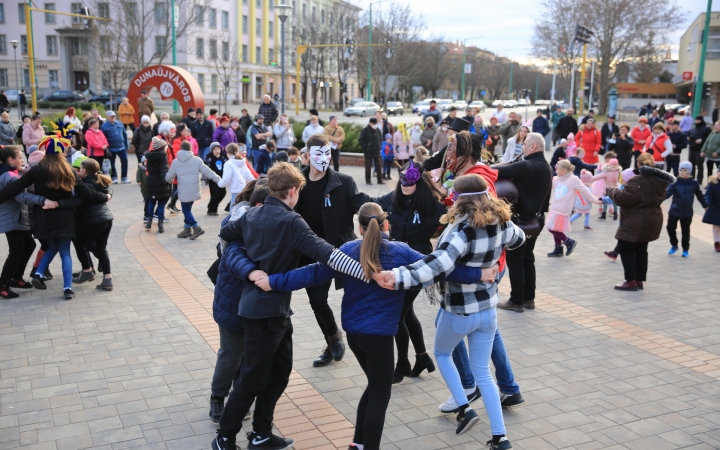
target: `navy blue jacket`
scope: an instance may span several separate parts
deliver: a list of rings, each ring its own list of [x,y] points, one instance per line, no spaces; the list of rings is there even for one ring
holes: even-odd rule
[[[566,159],[566,150],[563,146],[558,146],[555,150],[552,157],[550,161],[550,164],[553,170],[553,173],[555,173],[555,168],[558,162],[563,159]]]
[[[344,276],[345,288],[342,303],[342,327],[346,333],[380,336],[393,336],[397,334],[404,295],[404,291],[393,291],[382,288],[373,281],[366,283],[361,280],[348,276]],[[273,290],[282,291],[290,291],[322,284],[336,277],[339,274],[320,262],[285,273],[270,275],[270,284]],[[380,261],[383,269],[387,270],[418,261],[426,256],[413,250],[407,244],[388,240],[385,234],[380,253]],[[463,284],[475,283],[481,276],[479,268],[459,265],[445,280]],[[341,251],[359,261],[362,240],[354,240],[343,245]]]
[[[265,150],[260,150],[257,156],[257,174],[267,174],[269,170],[272,165],[272,158],[269,152]]]
[[[667,133],[671,141],[674,146],[672,153],[677,155],[681,154],[682,150],[687,147],[688,141],[687,135],[681,131],[671,132]]]
[[[550,132],[550,128],[548,120],[544,117],[537,117],[533,120],[532,127],[532,131],[540,134],[544,136]]]
[[[666,198],[673,198],[668,215],[681,218],[690,217],[694,216],[693,205],[693,196],[695,196],[701,204],[703,208],[707,208],[707,204],[701,190],[698,182],[692,178],[685,178],[678,177],[675,183],[668,185],[666,192]]]
[[[702,222],[715,225],[720,225],[720,183],[709,182],[707,186],[705,195],[705,199],[709,209],[705,212]]]
[[[568,158],[569,162],[575,167],[573,174],[579,177],[582,169],[589,170],[595,170],[597,167],[597,165],[585,163],[582,159],[576,156],[571,156],[573,157]]]

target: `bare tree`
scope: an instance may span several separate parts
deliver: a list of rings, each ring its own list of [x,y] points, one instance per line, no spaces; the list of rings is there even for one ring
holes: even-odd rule
[[[497,57],[492,63],[488,65],[487,70],[486,80],[492,99],[500,99],[503,94],[507,92],[509,78],[510,76],[510,61],[504,58]]]
[[[329,17],[330,22],[328,29],[330,43],[345,44],[355,39],[355,29],[358,18],[357,12],[351,8],[347,8],[342,5],[335,5],[334,9],[330,10]],[[354,50],[347,47],[336,47],[329,49],[328,54],[329,71],[332,71],[338,84],[341,88],[340,101],[338,105],[339,110],[343,110],[344,104],[343,99],[346,88],[347,78],[355,63]]]
[[[329,49],[324,47],[318,48],[308,48],[301,57],[302,88],[298,95],[302,94],[303,107],[307,109],[307,102],[308,88],[310,88],[312,99],[312,107],[317,107],[317,93],[319,89],[320,82],[323,81],[327,73],[327,61],[331,53]],[[330,43],[331,33],[326,25],[322,24],[311,26],[307,26],[307,21],[297,16],[293,19],[292,26],[292,37],[295,45],[311,45],[326,44]]]
[[[422,86],[425,93],[436,98],[436,92],[445,82],[448,75],[446,64],[446,60],[448,49],[448,44],[443,36],[432,36],[427,40],[416,44],[416,51],[411,52],[414,54],[423,55],[422,60],[423,64],[421,69],[417,70],[413,78],[415,85]]]
[[[647,40],[632,48],[632,56],[631,71],[636,82],[643,83],[653,83],[664,71],[662,63],[663,59],[663,50],[658,44],[658,36],[653,32],[649,32],[647,38]]]
[[[224,101],[225,110],[229,110],[229,93],[232,86],[236,85],[238,76],[240,71],[240,50],[235,39],[234,40],[229,32],[220,32],[209,35],[211,45],[207,60],[207,64],[215,75],[217,75],[218,81],[222,88],[224,95],[222,101]],[[212,51],[212,45],[215,45],[215,52]]]

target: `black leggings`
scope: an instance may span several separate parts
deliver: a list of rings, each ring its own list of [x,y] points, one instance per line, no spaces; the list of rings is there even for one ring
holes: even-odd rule
[[[419,290],[409,290],[405,292],[402,310],[398,328],[398,332],[395,338],[398,356],[398,363],[402,361],[408,360],[409,344],[409,340],[413,340],[412,341],[416,354],[422,354],[426,352],[423,335],[422,326],[415,314],[413,306],[414,301],[421,291]]]
[[[332,280],[320,285],[305,288],[309,299],[310,304],[316,318],[317,322],[327,342],[329,337],[338,333],[338,327],[332,310],[328,303],[328,296]]]
[[[715,175],[715,171],[714,169],[715,167],[720,168],[720,161],[716,161],[708,160],[706,162],[707,172],[708,178]]]
[[[112,221],[90,225],[83,230],[73,242],[76,243],[76,249],[81,248],[85,251],[78,251],[77,256],[82,266],[83,270],[88,270],[92,267],[90,258],[88,254],[90,252],[94,254],[97,258],[104,274],[112,274],[111,270],[109,258],[107,251],[107,244],[112,226]]]
[[[647,281],[648,259],[648,242],[641,243],[618,240],[616,248],[620,256],[624,271],[625,281],[631,281],[635,280],[643,282]]]
[[[219,205],[221,201],[225,198],[226,194],[226,188],[221,188],[214,182],[210,181],[209,188],[211,196],[208,205],[208,213],[212,212],[216,213]]]
[[[347,333],[348,344],[355,355],[368,380],[368,384],[358,404],[354,443],[364,445],[365,450],[379,450],[386,412],[391,395],[394,363],[393,336],[375,336]]]
[[[14,230],[5,233],[8,243],[9,252],[0,276],[0,286],[3,286],[11,280],[19,280],[23,277],[26,266],[36,246],[31,232],[23,230]]]

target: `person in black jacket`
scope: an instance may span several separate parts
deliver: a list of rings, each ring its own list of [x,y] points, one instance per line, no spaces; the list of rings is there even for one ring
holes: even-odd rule
[[[149,149],[154,136],[150,124],[150,118],[147,116],[141,116],[141,126],[135,129],[133,132],[132,142],[139,165],[140,164],[143,154]]]
[[[359,138],[359,143],[365,158],[365,172],[366,184],[370,185],[373,184],[371,180],[371,169],[374,164],[378,184],[383,184],[382,173],[382,164],[380,156],[380,152],[383,139],[382,134],[378,126],[378,120],[373,116],[369,121],[368,125],[362,129]]]
[[[325,122],[321,119],[319,117],[319,113],[317,109],[313,108],[312,107],[309,111],[310,117],[314,116],[318,117],[318,124],[323,127],[325,126]],[[306,122],[306,126],[309,126],[311,121],[309,118]]]
[[[347,242],[357,239],[354,230],[354,216],[363,204],[369,201],[369,197],[359,191],[352,177],[335,171],[329,167],[331,156],[331,148],[326,135],[314,135],[309,138],[306,144],[309,152],[310,165],[301,171],[306,181],[295,209],[305,220],[313,232],[333,246],[338,248]],[[328,304],[328,297],[331,281],[322,285],[305,288],[316,319],[325,339],[325,347],[319,357],[312,362],[314,367],[326,366],[334,360],[339,362],[344,355],[345,347],[341,332],[338,327],[332,310]],[[309,257],[301,257],[299,267],[317,262]],[[335,285],[337,289],[342,288],[342,277],[337,277]]]
[[[213,140],[213,136],[215,129],[215,122],[211,120],[206,120],[202,109],[198,108],[195,112],[196,120],[192,123],[191,130],[192,136],[198,143],[199,150],[198,155],[201,159],[205,159],[210,150],[210,145]]]
[[[411,161],[401,174],[395,190],[381,197],[369,200],[379,204],[383,210],[389,213],[388,220],[390,224],[390,239],[407,243],[412,249],[424,254],[430,254],[433,250],[431,239],[441,226],[440,219],[448,211],[442,200],[444,196],[420,164],[416,165]],[[421,323],[414,312],[413,304],[420,291],[420,289],[405,291],[398,332],[395,338],[398,356],[392,383],[400,383],[405,376],[418,377],[423,370],[435,371],[434,363],[426,351]],[[408,354],[410,339],[416,352],[415,366],[411,369]]]
[[[669,121],[669,132],[667,133],[671,140],[673,149],[672,153],[666,157],[667,171],[670,172],[672,171],[677,178],[679,174],[679,169],[682,150],[686,148],[688,143],[688,139],[686,134],[679,130],[679,122],[673,119]]]
[[[192,125],[192,124],[195,120],[196,113],[195,112],[195,108],[191,107],[187,109],[187,116],[182,119],[182,123],[184,123],[188,129],[190,129]]]
[[[617,136],[614,150],[617,155],[617,159],[623,170],[630,168],[632,162],[633,154],[634,141],[630,134],[630,124],[622,124],[619,128],[619,133]]]
[[[695,119],[695,125],[690,131],[688,135],[689,149],[688,159],[693,165],[691,176],[696,179],[700,185],[702,185],[704,174],[704,158],[700,156],[702,147],[712,131],[710,127],[708,127],[702,115],[698,115]]]
[[[94,280],[95,276],[88,253],[89,251],[99,259],[99,267],[103,273],[103,280],[96,288],[109,291],[113,290],[112,273],[107,248],[107,244],[112,227],[113,217],[106,202],[96,201],[85,201],[79,208],[82,212],[82,221],[79,232],[73,242],[76,246],[78,258],[82,266],[82,271],[73,279],[73,283],[81,283]],[[105,194],[109,193],[108,187],[112,180],[100,172],[100,167],[96,160],[88,158],[81,163],[81,168],[78,174],[86,185],[99,192]]]
[[[146,213],[148,219],[145,226],[145,230],[150,230],[154,216],[158,217],[158,233],[164,233],[165,207],[166,203],[170,197],[170,185],[166,182],[165,177],[169,169],[167,154],[167,150],[168,146],[166,141],[158,137],[154,137],[151,145],[151,149],[145,153],[147,172],[147,176],[145,181],[146,187],[146,201],[148,205],[148,209]]]
[[[223,153],[219,143],[213,142],[211,145],[211,150],[204,162],[212,171],[222,178],[223,174],[224,164],[228,161],[228,157]],[[218,207],[226,195],[226,188],[220,188],[216,183],[210,182],[209,187],[211,196],[208,205],[207,214],[213,216],[217,216]],[[237,144],[230,144],[227,146],[235,145],[235,151],[237,151]]]
[[[607,122],[602,126],[601,131],[601,145],[600,154],[603,154],[608,151],[615,151],[615,143],[611,142],[608,142],[608,140],[616,140],[619,133],[619,127],[615,123],[615,116],[609,115],[607,118]]]
[[[252,119],[247,110],[247,109],[244,108],[241,110],[240,125],[244,133],[247,134],[248,131],[252,125]],[[248,147],[249,149],[250,142],[246,142],[244,141]]]
[[[498,166],[498,179],[514,179],[518,189],[519,197],[517,202],[513,206],[513,220],[532,220],[537,216],[541,230],[544,225],[544,212],[548,211],[550,190],[552,185],[552,169],[544,157],[544,139],[541,135],[534,133],[529,133],[523,148],[524,159],[505,165]],[[525,308],[534,309],[535,290],[536,284],[535,258],[533,253],[537,238],[527,238],[521,246],[507,253],[507,265],[509,272],[511,287],[510,300],[498,304],[498,308],[519,312],[523,312]]]
[[[578,125],[577,121],[573,116],[574,112],[575,112],[573,108],[568,108],[566,115],[559,120],[556,129],[557,134],[558,138],[562,138],[567,139],[567,137],[571,132],[576,136],[578,132]]]

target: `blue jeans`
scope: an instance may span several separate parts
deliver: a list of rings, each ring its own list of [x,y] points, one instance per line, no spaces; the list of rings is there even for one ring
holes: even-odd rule
[[[209,153],[210,149],[210,147],[209,146],[199,150],[199,155],[203,161],[204,161]]]
[[[184,228],[193,228],[199,226],[195,219],[192,213],[192,208],[193,202],[181,202],[181,209],[184,216]]]
[[[458,405],[465,405],[469,403],[457,369],[452,359],[451,354],[454,348],[467,336],[469,344],[472,371],[481,393],[493,435],[505,435],[505,428],[502,413],[499,393],[495,382],[491,374],[489,365],[494,339],[497,329],[496,307],[465,316],[451,313],[443,309],[440,310],[434,346],[434,353],[440,371]]]
[[[257,164],[260,151],[259,149],[251,149],[250,152],[252,158],[253,168],[256,172],[258,168]]]
[[[56,255],[59,253],[61,258],[63,277],[64,289],[72,289],[72,259],[70,251],[71,238],[47,238],[49,246],[42,258],[35,273],[42,277]]]
[[[120,156],[121,168],[121,179],[127,178],[128,166],[127,151],[123,149],[119,151],[115,150],[110,150],[111,158],[110,156],[111,168],[111,178],[117,181],[118,177],[115,164],[116,156]]]
[[[158,220],[165,220],[164,212],[165,212],[165,200],[160,200],[153,198],[149,198],[147,201],[148,206],[147,213],[147,217],[150,218],[157,214]]]

